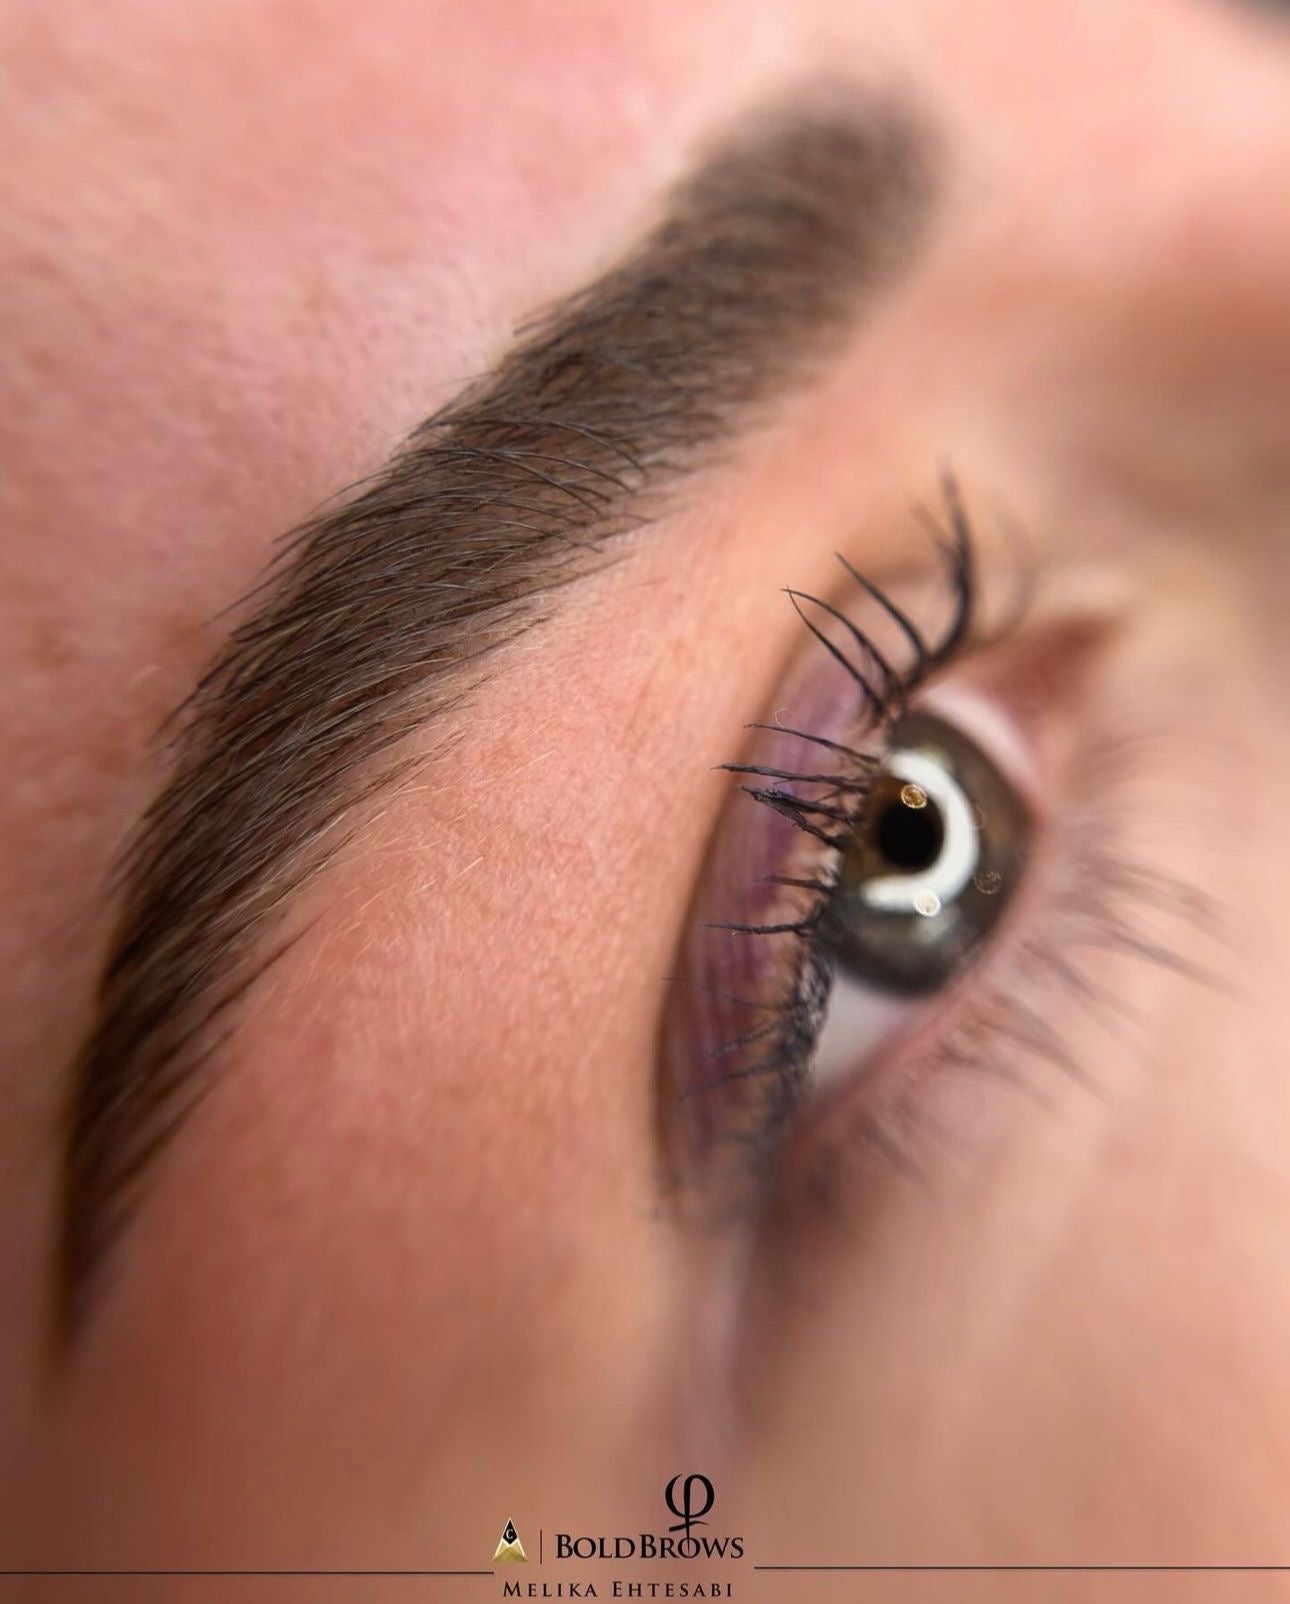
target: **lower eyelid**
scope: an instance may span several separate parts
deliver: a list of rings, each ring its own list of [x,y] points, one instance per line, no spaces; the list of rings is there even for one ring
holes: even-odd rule
[[[1117,1053],[1134,1059],[1143,1037],[1134,997],[1151,971],[1186,985],[1214,978],[1198,950],[1217,958],[1222,913],[1204,891],[1124,838],[1119,822],[1136,817],[1134,802],[1153,776],[1150,761],[1112,730],[1091,726],[1043,784],[1063,795],[1041,832],[1032,881],[1019,894],[1017,907],[988,951],[869,1062],[861,1075],[836,1075],[802,1111],[781,1162],[780,1209],[788,1215],[826,1198],[844,1222],[852,1216],[847,1199],[868,1204],[873,1167],[923,1170],[930,1154],[957,1159],[999,1133],[1028,1108],[1052,1109],[1065,1089],[1081,1096],[1106,1093],[1104,1070]]]

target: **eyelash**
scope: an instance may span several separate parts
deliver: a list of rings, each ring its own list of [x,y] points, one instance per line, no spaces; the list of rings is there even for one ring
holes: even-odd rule
[[[774,1016],[748,1032],[728,1039],[711,1051],[715,1061],[756,1042],[766,1041],[767,1053],[753,1064],[702,1080],[680,1094],[687,1098],[758,1076],[774,1087],[756,1130],[740,1138],[762,1152],[773,1147],[803,1095],[832,983],[832,966],[820,935],[821,921],[836,887],[846,849],[863,814],[887,732],[931,677],[949,668],[975,644],[977,587],[974,535],[955,480],[947,474],[942,481],[946,528],[927,518],[930,537],[941,559],[951,606],[949,621],[935,642],[882,590],[842,557],[838,559],[855,586],[880,609],[911,651],[911,662],[898,670],[869,634],[841,609],[817,597],[790,589],[787,593],[806,628],[852,680],[861,697],[853,740],[869,739],[878,750],[869,753],[814,732],[756,723],[748,728],[798,738],[842,760],[837,773],[814,773],[736,763],[719,765],[726,772],[775,783],[743,786],[744,793],[823,845],[828,855],[821,875],[810,879],[772,873],[762,883],[803,891],[809,900],[802,918],[775,924],[708,922],[706,928],[757,938],[795,937],[801,944],[789,987],[777,1004],[762,1004],[727,996],[725,1001]],[[833,641],[804,609],[813,606],[843,629],[860,661]],[[808,801],[782,788],[786,783],[824,787],[821,797]]]
[[[931,641],[884,592],[840,558],[856,588],[907,646],[911,662],[899,673],[857,621],[837,606],[799,592],[789,592],[805,626],[848,676],[861,697],[846,732],[769,724],[748,727],[791,738],[823,753],[819,766],[724,763],[749,797],[819,845],[819,861],[807,875],[762,875],[760,883],[802,896],[800,917],[773,924],[706,922],[700,927],[760,941],[793,941],[798,949],[773,965],[777,989],[759,1001],[698,985],[754,1021],[747,1032],[732,1031],[728,1009],[700,1061],[714,1071],[678,1090],[680,1101],[729,1092],[735,1106],[700,1118],[699,1125],[736,1155],[736,1191],[728,1199],[737,1209],[806,1164],[803,1201],[836,1201],[852,1189],[857,1149],[869,1148],[883,1161],[918,1167],[914,1140],[923,1121],[922,1086],[945,1071],[988,1077],[1048,1100],[1028,1071],[1041,1065],[1083,1085],[1095,1084],[1048,1021],[1058,989],[1131,1042],[1133,1019],[1108,982],[1085,971],[1080,951],[1101,947],[1213,986],[1219,977],[1182,957],[1169,945],[1176,922],[1213,938],[1225,927],[1222,907],[1201,889],[1136,855],[1120,824],[1134,816],[1143,769],[1125,757],[1137,738],[1129,730],[1090,732],[1056,809],[1063,823],[1047,825],[1044,912],[1038,930],[1025,920],[1007,940],[1006,976],[991,961],[915,1054],[905,1054],[860,1094],[847,1080],[809,1100],[817,1044],[832,989],[835,962],[822,929],[854,833],[861,825],[892,729],[914,694],[965,657],[1006,640],[1023,622],[1023,605],[998,629],[980,629],[975,539],[954,480],[944,479],[945,526],[927,519],[950,600],[949,624]],[[843,653],[806,610],[812,609],[844,633],[849,649]],[[807,786],[809,801],[793,794],[792,786]],[[1115,782],[1132,786],[1122,798]]]

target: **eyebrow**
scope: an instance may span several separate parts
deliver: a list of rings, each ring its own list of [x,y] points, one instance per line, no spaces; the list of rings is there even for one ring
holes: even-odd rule
[[[936,147],[921,119],[900,98],[823,91],[753,115],[712,148],[666,199],[658,223],[626,258],[533,323],[493,370],[416,429],[387,464],[353,494],[288,537],[246,604],[247,611],[170,725],[171,775],[137,827],[113,883],[121,908],[100,979],[93,1026],[72,1068],[62,1192],[60,1328],[71,1335],[106,1252],[135,1207],[152,1161],[207,1090],[237,1003],[289,943],[278,938],[285,905],[360,829],[366,803],[433,756],[408,754],[409,739],[462,702],[491,666],[481,661],[546,616],[560,587],[602,558],[606,545],[657,516],[664,492],[718,456],[742,423],[817,367],[877,291],[910,261],[933,208]]]

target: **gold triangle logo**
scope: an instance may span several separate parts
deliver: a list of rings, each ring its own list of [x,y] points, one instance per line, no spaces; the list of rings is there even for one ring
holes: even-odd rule
[[[507,1563],[527,1563],[527,1557],[513,1522],[508,1520],[493,1556],[494,1562]]]

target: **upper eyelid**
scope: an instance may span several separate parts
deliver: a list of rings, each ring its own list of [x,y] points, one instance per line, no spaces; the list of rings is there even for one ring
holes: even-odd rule
[[[635,254],[540,322],[492,375],[421,427],[387,469],[343,507],[309,524],[287,543],[251,614],[204,677],[177,723],[178,756],[170,782],[148,811],[122,868],[123,911],[100,980],[96,1023],[73,1067],[62,1207],[59,1331],[74,1331],[91,1274],[134,1204],[143,1167],[184,1110],[178,1095],[215,1013],[262,971],[285,896],[327,860],[331,827],[401,769],[402,742],[461,694],[463,667],[488,643],[525,624],[524,601],[568,574],[569,563],[628,524],[644,490],[659,491],[720,446],[754,405],[802,380],[809,360],[907,256],[932,209],[932,141],[918,116],[897,100],[872,101],[851,93],[834,104],[812,96],[751,122],[676,189],[662,222]]]

